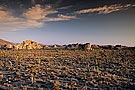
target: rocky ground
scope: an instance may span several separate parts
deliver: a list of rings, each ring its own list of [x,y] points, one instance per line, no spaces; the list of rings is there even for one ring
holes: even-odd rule
[[[117,90],[115,89],[124,90],[130,90],[135,89],[135,50],[105,50],[99,49],[90,51],[72,50],[60,50],[54,49],[56,50],[0,50],[0,89],[23,90],[50,90],[54,89],[61,90],[102,90]]]

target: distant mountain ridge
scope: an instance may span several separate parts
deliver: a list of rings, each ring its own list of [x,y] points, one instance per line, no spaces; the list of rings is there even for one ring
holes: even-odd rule
[[[13,45],[14,43],[1,39],[0,40],[0,47],[2,45],[9,44]]]

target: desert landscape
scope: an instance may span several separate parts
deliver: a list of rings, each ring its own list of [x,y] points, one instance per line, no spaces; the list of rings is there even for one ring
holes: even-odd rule
[[[127,47],[119,45],[113,46],[110,45],[104,46],[85,44],[73,44],[60,46],[56,45],[49,46],[45,45],[40,46],[37,42],[30,40],[25,40],[27,41],[22,41],[24,42],[20,44],[16,44],[10,43],[5,41],[4,45],[1,45],[0,54],[0,89],[3,90],[8,90],[6,89],[15,90],[69,90],[122,90],[133,90],[135,87],[135,48],[133,47]],[[1,41],[2,42],[5,40]]]
[[[0,0],[0,90],[135,90],[135,0]]]

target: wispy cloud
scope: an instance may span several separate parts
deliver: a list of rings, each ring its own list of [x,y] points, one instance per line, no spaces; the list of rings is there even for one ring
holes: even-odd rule
[[[33,7],[28,9],[24,14],[23,12],[23,16],[27,18],[27,19],[36,20],[40,20],[45,18],[46,17],[48,16],[46,15],[57,13],[59,12],[55,10],[52,10],[51,6],[47,5],[49,6],[46,6],[44,9],[40,6],[42,5],[37,5]]]
[[[43,19],[44,22],[48,22],[61,21],[69,20],[73,19],[77,19],[77,17],[75,16],[68,16],[60,14],[58,14],[58,16],[53,18],[49,18],[47,17]]]
[[[36,5],[33,7],[28,9],[23,13],[21,13],[23,14],[19,17],[12,16],[14,15],[10,12],[6,10],[3,9],[5,8],[1,6],[0,9],[0,32],[11,31],[21,30],[24,29],[38,27],[42,27],[46,22],[59,21],[63,21],[77,18],[74,16],[70,16],[59,14],[58,15],[58,10],[54,10],[50,5],[48,5],[44,8],[43,9],[41,5]],[[55,14],[58,16],[54,17],[49,17],[47,16],[51,14]]]
[[[109,6],[106,5],[102,7],[95,8],[85,9],[78,11],[76,11],[72,13],[65,14],[61,14],[60,15],[59,10],[63,9],[67,9],[71,7],[70,6],[68,7],[58,8],[54,9],[51,5],[46,5],[46,7],[42,6],[38,4],[34,6],[30,8],[29,8],[22,13],[21,15],[17,17],[13,15],[13,13],[8,10],[8,9],[2,6],[0,6],[0,34],[1,32],[12,31],[21,30],[31,28],[36,28],[44,26],[44,25],[46,22],[63,21],[75,19],[77,19],[76,15],[81,14],[97,12],[99,14],[106,14],[111,13],[116,11],[125,10],[132,7],[135,7],[135,4],[129,4],[123,5],[117,4]],[[54,14],[54,17],[49,17],[51,16],[48,16],[52,14]]]
[[[42,23],[30,20],[27,20],[20,19],[10,22],[0,23],[0,28],[1,26],[0,30],[0,34],[2,32],[13,31],[25,29],[29,28],[40,27],[44,24]]]
[[[67,20],[74,19],[77,17],[75,16],[69,16],[61,14],[58,14],[58,10],[54,10],[50,5],[46,6],[43,10],[43,7],[42,9],[40,5],[36,5],[36,6],[29,9],[24,13],[23,14],[24,17],[31,20],[36,20],[46,23],[44,22],[57,21],[63,21]],[[54,17],[49,17],[47,16],[51,14],[55,14],[58,16]]]
[[[43,25],[42,23],[35,20],[28,19],[16,17],[12,15],[14,14],[10,13],[12,12],[6,11],[4,7],[0,6],[0,32],[13,31],[24,29],[34,27],[39,27]]]
[[[95,8],[85,9],[78,11],[75,12],[75,14],[81,14],[90,13],[97,12],[99,14],[106,14],[110,13],[121,10],[125,10],[131,7],[135,7],[135,4],[128,4],[124,5],[117,4],[109,6],[106,5],[102,7]]]
[[[65,9],[69,9],[73,7],[74,6],[67,6],[63,7],[57,8],[58,10]]]

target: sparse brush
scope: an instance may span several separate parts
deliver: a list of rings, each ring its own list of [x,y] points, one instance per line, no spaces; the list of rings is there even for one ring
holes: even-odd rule
[[[73,90],[73,89],[76,84],[74,81],[71,81],[71,89]]]
[[[0,66],[4,66],[4,65],[2,61],[0,61]]]
[[[77,51],[71,50],[60,50],[62,51],[51,50],[46,50],[0,50],[0,84],[1,88],[6,89],[10,88],[9,86],[13,87],[18,90],[18,89],[22,89],[23,86],[32,89],[49,89],[44,87],[44,83],[46,85],[45,87],[49,87],[51,86],[47,84],[53,83],[54,84],[52,85],[52,89],[56,90],[57,89],[68,89],[72,90],[77,89],[81,87],[81,89],[88,88],[88,90],[91,89],[97,89],[100,87],[104,89],[104,88],[109,87],[114,87],[114,90],[118,86],[122,89],[128,85],[130,85],[134,78],[134,61],[135,56],[134,53],[135,51],[127,50],[118,51],[114,50],[99,50],[87,51],[75,50]],[[16,67],[17,63],[20,64],[18,68]],[[57,80],[59,81],[54,82],[52,81]],[[93,87],[86,87],[87,85]],[[87,82],[89,83],[85,85],[86,81]],[[26,82],[28,81],[32,82],[30,83]],[[50,79],[52,82],[49,83]],[[36,82],[35,84],[36,80],[37,78],[37,84]],[[66,82],[66,85],[63,84]],[[24,83],[28,83],[29,84],[24,84]],[[16,85],[13,83],[17,83]],[[126,83],[126,85],[125,84],[122,83]],[[20,84],[21,81],[21,86]]]
[[[61,71],[59,69],[55,69],[54,72],[57,73]]]
[[[0,80],[1,82],[4,77],[3,72],[0,72]]]
[[[41,63],[41,60],[40,59],[36,59],[36,63],[39,64]]]
[[[30,79],[32,84],[35,83],[35,79],[36,79],[34,75],[35,74],[31,74]]]
[[[53,83],[53,88],[59,90],[60,84],[60,82],[59,81],[55,81],[54,85]]]
[[[83,79],[86,79],[86,75],[87,74],[83,73],[82,74]]]
[[[96,71],[99,76],[101,74],[101,72],[98,67],[95,69],[95,73]]]
[[[9,59],[9,63],[12,68],[12,64],[13,65],[11,61]]]
[[[90,63],[88,61],[87,65],[87,69],[89,73],[90,71]]]

